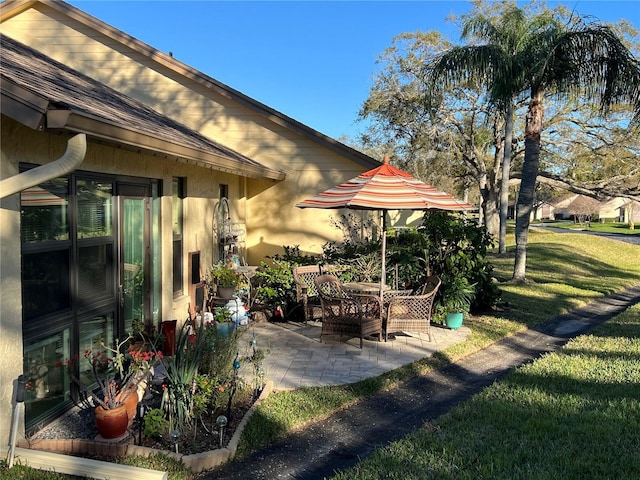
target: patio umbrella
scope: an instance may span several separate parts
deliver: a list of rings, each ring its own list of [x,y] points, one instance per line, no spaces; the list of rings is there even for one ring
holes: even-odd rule
[[[476,210],[476,206],[457,199],[447,193],[438,190],[434,187],[417,179],[407,172],[390,165],[389,156],[385,157],[382,165],[296,204],[300,208],[343,209],[372,210],[381,211],[384,220],[384,212],[390,210],[428,210],[432,209],[450,211]],[[382,267],[381,292],[386,280],[386,233],[383,220],[382,239]]]

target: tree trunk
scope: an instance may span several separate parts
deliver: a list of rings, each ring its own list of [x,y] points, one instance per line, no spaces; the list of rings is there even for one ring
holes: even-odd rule
[[[506,253],[506,229],[508,213],[509,188],[510,170],[512,148],[514,112],[513,102],[509,102],[506,114],[505,125],[504,152],[502,167],[502,173],[500,191],[500,215],[499,238],[499,253]]]
[[[531,212],[535,198],[535,187],[539,168],[540,150],[540,140],[543,123],[542,91],[532,93],[526,118],[525,135],[525,151],[520,188],[516,208],[516,226],[515,230],[516,244],[516,250],[513,277],[513,282],[524,282],[526,277],[526,251]]]
[[[498,200],[498,195],[494,187],[487,190],[487,193],[484,199],[484,220],[486,229],[494,238],[497,236],[499,229]]]
[[[478,185],[482,200],[480,204],[479,217],[479,225],[484,225],[489,233],[494,236],[497,236],[499,224],[498,221],[498,202],[495,178],[485,172],[480,174],[477,178]],[[466,197],[464,201],[468,201]]]

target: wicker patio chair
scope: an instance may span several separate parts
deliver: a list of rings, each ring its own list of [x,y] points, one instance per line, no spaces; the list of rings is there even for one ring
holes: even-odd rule
[[[430,342],[432,338],[430,327],[433,303],[435,296],[440,285],[440,279],[436,276],[430,276],[426,280],[414,293],[407,295],[389,295],[388,300],[388,305],[386,309],[385,341],[387,341],[389,333],[400,332],[408,332],[427,333]],[[387,297],[385,297],[385,303],[387,303]]]
[[[296,299],[298,303],[302,308],[305,321],[311,321],[322,318],[321,305],[315,283],[315,279],[321,275],[327,273],[339,273],[344,268],[336,265],[307,265],[293,268],[293,275],[296,287]]]
[[[321,303],[322,313],[322,327],[320,340],[327,335],[335,335],[346,336],[350,338],[356,337],[360,338],[360,348],[363,349],[363,337],[371,335],[377,335],[380,342],[382,335],[382,310],[379,297],[375,296],[352,298],[343,292],[341,282],[335,275],[325,274],[315,279],[315,283]]]

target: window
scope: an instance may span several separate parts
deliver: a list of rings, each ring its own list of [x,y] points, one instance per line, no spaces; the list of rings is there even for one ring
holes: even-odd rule
[[[92,374],[91,365],[88,359],[84,356],[84,352],[90,351],[95,353],[100,352],[108,357],[114,355],[105,347],[112,348],[115,346],[110,342],[113,337],[113,315],[108,315],[92,317],[80,323],[79,332],[79,368],[78,377],[83,385],[89,386],[95,383],[95,376]]]
[[[174,297],[183,294],[183,279],[184,275],[183,254],[183,209],[184,187],[184,178],[174,178],[172,184],[172,207],[173,229],[173,287]]]
[[[121,335],[125,328],[126,304],[120,304],[116,293],[119,286],[126,283],[118,278],[119,262],[124,262],[136,272],[143,272],[125,253],[120,257],[117,252],[121,245],[132,245],[136,254],[148,252],[145,237],[149,235],[145,208],[131,211],[138,216],[128,215],[128,200],[144,207],[150,194],[149,186],[154,185],[152,200],[158,200],[158,181],[77,171],[66,177],[56,178],[21,192],[21,237],[24,370],[29,378],[28,390],[25,401],[25,425],[30,429],[47,422],[69,407],[76,392],[68,377],[65,360],[78,357],[82,361],[84,349],[98,349],[102,341],[111,344],[115,335]],[[153,229],[155,245],[159,245],[160,228],[158,201],[154,206]],[[159,311],[161,278],[158,273],[153,306]],[[87,365],[81,361],[75,374],[89,383],[90,377],[86,377]],[[156,263],[154,272],[161,272],[157,249],[152,244],[150,254]],[[182,209],[179,205],[178,230],[182,241]],[[144,305],[142,293],[134,298],[139,305]],[[119,202],[116,193],[120,196],[132,195],[137,198],[124,198]],[[181,203],[182,184],[177,191]],[[33,166],[21,165],[23,171]],[[123,238],[132,231],[135,236]],[[134,287],[138,278],[133,274]]]
[[[30,320],[39,316],[71,309],[71,279],[69,275],[71,244],[69,240],[69,178],[56,178],[25,190],[20,195],[20,235],[22,239],[22,306],[25,320]]]
[[[26,321],[35,317],[71,309],[71,287],[69,271],[70,263],[69,193],[69,180],[65,178],[57,178],[25,190],[21,194],[21,237],[22,241],[23,303],[23,314]]]
[[[59,330],[24,342],[24,371],[27,378],[25,405],[27,420],[27,426],[32,426],[49,415],[51,410],[70,398],[70,382],[66,368],[66,363],[70,358],[70,329]]]
[[[67,178],[58,178],[30,188],[21,192],[21,236],[22,244],[69,240],[68,200],[69,194],[69,183]]]
[[[74,181],[66,177],[51,180],[25,190],[21,194],[21,221],[23,288],[23,309],[25,321],[71,311],[72,285],[77,280],[77,295],[85,300],[100,297],[108,301],[113,296],[114,254],[113,221],[113,183],[109,182],[79,178]],[[74,185],[77,195],[71,196],[69,192]],[[76,249],[73,248],[72,238],[77,238]]]
[[[34,253],[24,253],[22,263],[23,286],[22,290],[23,298],[23,313],[25,320],[29,320],[50,314],[71,309],[70,277],[69,272],[70,265],[69,248],[57,250],[50,250]]]
[[[108,181],[78,178],[76,184],[77,258],[76,266],[77,272],[78,297],[84,299],[84,303],[89,300],[106,299],[112,297],[114,290],[114,249],[113,226],[114,222],[113,213],[113,182]]]
[[[113,216],[113,201],[112,197],[113,187],[112,183],[108,182],[102,182],[91,180],[77,179],[77,215],[78,229],[77,238],[107,237],[112,235]]]
[[[111,244],[100,244],[99,245],[85,246],[79,247],[78,252],[78,294],[80,298],[87,299],[94,297],[108,296],[113,293],[113,249]]]

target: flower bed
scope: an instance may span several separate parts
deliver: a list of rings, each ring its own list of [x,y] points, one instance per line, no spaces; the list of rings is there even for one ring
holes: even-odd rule
[[[92,421],[93,409],[75,409],[52,424],[46,427],[30,438],[19,442],[19,447],[84,457],[96,458],[107,460],[126,455],[150,456],[157,453],[164,453],[179,459],[192,470],[197,471],[214,468],[235,455],[239,440],[244,426],[259,403],[271,393],[273,386],[272,382],[267,382],[260,395],[256,400],[238,407],[223,433],[223,447],[220,447],[218,430],[214,435],[203,435],[200,430],[195,437],[199,441],[193,442],[183,439],[178,446],[178,454],[170,441],[163,442],[143,440],[142,445],[138,445],[138,420],[134,422],[126,437],[112,441],[96,440],[97,432]]]

